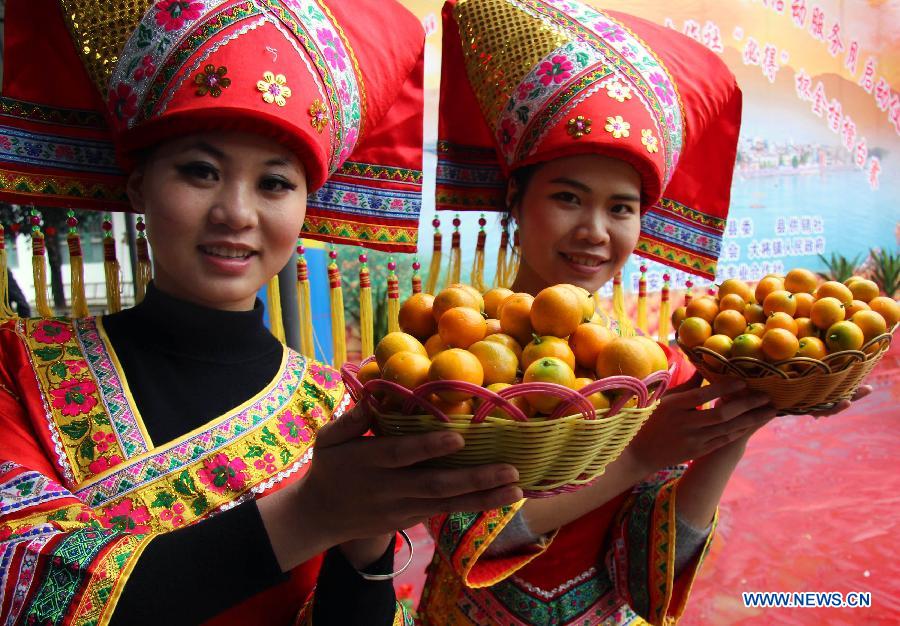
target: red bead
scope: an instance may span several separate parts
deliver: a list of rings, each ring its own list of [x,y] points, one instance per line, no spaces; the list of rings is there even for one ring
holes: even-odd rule
[[[504,218],[501,219],[501,224],[502,228],[506,229],[508,225],[508,219],[504,217]]]
[[[663,276],[663,280],[666,282],[670,281],[670,276],[668,273],[664,273]]]
[[[30,223],[34,226],[39,226],[41,221],[40,217],[35,215],[30,217]]]
[[[73,228],[77,226],[78,222],[77,218],[73,217],[68,217],[66,221],[66,222],[68,226]]]
[[[418,271],[421,267],[420,263],[418,262],[414,262],[412,265],[413,270]]]
[[[112,230],[113,224],[112,226],[112,222],[108,221],[103,221],[102,225],[102,229],[107,232]]]
[[[693,287],[693,283],[690,279],[685,282],[685,286],[690,289],[691,288]]]
[[[483,227],[487,224],[487,220],[486,219],[482,217],[483,218],[479,218],[478,222],[479,226]]]
[[[639,267],[641,273],[645,273],[647,272],[647,268],[645,265],[641,265],[640,268]]]
[[[388,270],[393,272],[396,268],[396,264],[393,262],[389,262],[387,268],[388,266]]]
[[[334,260],[335,259],[338,257],[337,252],[333,250],[329,251],[329,257]]]
[[[458,228],[461,224],[461,220],[458,218],[454,218],[452,222],[453,226]]]
[[[434,218],[432,221],[432,226],[435,228],[439,228],[441,223],[440,224],[440,220],[438,218]]]
[[[367,261],[368,259],[366,254],[360,254],[359,257],[359,262],[362,263],[367,263]]]
[[[136,225],[136,230],[139,232],[144,232],[146,228],[146,224],[142,221],[138,221]]]

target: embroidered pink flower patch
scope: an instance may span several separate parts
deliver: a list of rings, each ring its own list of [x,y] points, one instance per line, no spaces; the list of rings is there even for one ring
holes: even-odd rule
[[[332,32],[326,29],[318,29],[316,33],[318,41],[325,46],[323,53],[330,66],[344,72],[346,68],[345,59],[346,55],[337,38]]]
[[[123,459],[117,455],[112,455],[109,457],[102,457],[97,459],[89,464],[89,469],[92,474],[99,474],[122,463]]]
[[[153,61],[153,57],[150,55],[145,55],[142,60],[138,68],[134,71],[133,75],[134,81],[139,81],[151,77],[156,70],[156,67]]]
[[[96,384],[89,380],[66,380],[61,383],[59,388],[51,389],[52,406],[60,410],[63,416],[75,416],[87,413],[95,407],[98,401],[93,395],[96,390]]]
[[[35,340],[41,343],[52,344],[61,344],[67,342],[72,336],[72,332],[70,327],[60,322],[51,320],[45,320],[37,324],[34,329],[32,336]]]
[[[204,468],[198,472],[201,482],[217,493],[224,493],[228,489],[238,491],[247,483],[248,477],[245,471],[247,467],[243,460],[238,457],[230,459],[224,454],[219,453],[204,462]]]
[[[146,524],[151,518],[150,513],[145,505],[135,509],[132,499],[125,499],[119,503],[105,510],[101,522],[104,527],[127,533],[140,534],[146,533],[150,531],[150,527]]]
[[[122,83],[109,91],[108,100],[108,108],[115,116],[120,121],[124,121],[132,118],[137,112],[137,96],[129,85]]]
[[[325,389],[331,389],[337,386],[340,380],[340,376],[338,372],[328,367],[324,367],[314,363],[310,365],[310,373],[314,381]]]
[[[187,0],[163,0],[154,5],[157,11],[156,16],[157,25],[164,28],[169,32],[180,29],[186,21],[193,21],[200,17],[203,6],[202,2]]]
[[[519,85],[517,91],[517,95],[519,100],[526,100],[535,87],[534,83],[530,82],[526,82]]]
[[[653,84],[655,92],[662,102],[663,102],[667,105],[672,105],[674,101],[674,93],[666,77],[659,73],[655,72],[649,75],[649,81]]]
[[[290,443],[296,444],[309,442],[311,436],[309,431],[306,427],[306,423],[301,416],[295,414],[290,411],[285,411],[283,415],[278,418],[278,429],[282,436]]]
[[[504,119],[501,124],[501,127],[498,134],[498,138],[502,148],[505,152],[509,152],[517,132],[517,129],[513,121],[509,119]]]
[[[275,456],[271,453],[266,453],[263,457],[254,461],[254,466],[255,468],[271,474],[275,472],[277,468],[275,464]]]
[[[541,82],[545,87],[552,83],[559,84],[572,76],[571,71],[574,67],[573,63],[564,56],[560,55],[555,55],[550,62],[545,61],[541,64],[536,74],[541,77]]]
[[[99,432],[93,434],[91,438],[95,443],[95,447],[98,452],[102,454],[112,445],[116,442],[116,437],[111,433],[105,433]]]

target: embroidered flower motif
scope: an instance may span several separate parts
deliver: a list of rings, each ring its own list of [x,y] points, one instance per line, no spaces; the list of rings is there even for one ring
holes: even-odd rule
[[[353,206],[359,206],[359,199],[358,195],[354,192],[346,192],[343,197],[345,202],[346,202]]]
[[[157,26],[164,27],[167,32],[178,30],[183,26],[186,21],[199,19],[203,7],[203,3],[198,1],[184,0],[163,0],[156,3],[155,7],[157,11],[156,16]]]
[[[642,129],[642,136],[641,143],[645,146],[649,153],[655,153],[659,150],[657,137],[654,136],[652,130],[648,129]]]
[[[132,118],[137,112],[137,96],[129,85],[120,82],[115,88],[109,91],[108,100],[107,104],[110,111],[115,115],[118,120],[123,121]]]
[[[101,457],[97,459],[89,464],[89,469],[92,474],[96,475],[118,465],[124,461],[119,455],[112,455],[109,457]]]
[[[146,55],[142,58],[140,66],[133,72],[133,79],[136,81],[140,81],[151,76],[155,72],[156,68],[151,55]]]
[[[0,148],[7,150],[12,150],[12,143],[8,136],[0,136]]]
[[[319,99],[315,99],[312,103],[309,109],[310,120],[310,124],[321,134],[329,121],[325,105]]]
[[[286,84],[286,77],[282,74],[275,75],[270,71],[266,71],[263,76],[263,80],[257,81],[257,89],[262,93],[263,100],[267,103],[275,103],[279,106],[285,106],[287,98],[291,97],[292,93],[290,88]]]
[[[649,75],[650,82],[654,85],[654,91],[660,99],[663,102],[667,105],[672,105],[674,101],[674,94],[666,77],[660,73],[656,72]]]
[[[263,458],[254,460],[254,465],[257,469],[262,470],[270,474],[274,473],[277,468],[275,464],[275,456],[271,453],[266,453]]]
[[[57,145],[54,150],[54,154],[57,159],[73,159],[75,156],[75,151],[73,147],[69,145]]]
[[[630,123],[624,121],[621,116],[616,116],[614,117],[608,117],[607,122],[604,129],[612,134],[615,139],[616,138],[628,137],[630,134]]]
[[[612,24],[605,24],[599,21],[594,27],[599,30],[599,35],[608,41],[613,42],[618,42],[625,41],[626,37],[625,32],[618,25]]]
[[[546,61],[541,64],[536,74],[541,77],[541,82],[545,87],[552,83],[559,84],[572,76],[571,71],[574,67],[573,63],[564,56],[560,55],[555,55],[550,62]]]
[[[342,48],[338,39],[330,30],[322,28],[315,31],[319,42],[325,46],[323,53],[330,66],[343,72],[346,68],[345,58],[346,54]]]
[[[614,99],[621,103],[627,99],[631,99],[632,95],[630,87],[618,80],[611,82],[607,85],[607,93],[609,97]]]
[[[339,155],[339,161],[344,162],[349,156],[350,152],[356,141],[358,133],[358,130],[356,126],[352,126],[347,130],[344,145]]]
[[[531,82],[527,82],[519,85],[517,89],[517,95],[519,100],[526,100],[534,89],[535,85]]]
[[[58,388],[51,390],[52,406],[60,410],[63,416],[74,416],[86,414],[96,406],[98,400],[92,395],[96,390],[96,384],[89,380],[64,380]]]
[[[341,103],[345,105],[349,105],[351,101],[350,95],[348,87],[346,80],[342,80],[340,85],[338,89],[338,93]]]
[[[567,133],[575,139],[579,139],[582,137],[591,133],[592,120],[580,115],[567,121]]]
[[[149,532],[150,528],[146,523],[150,521],[151,516],[146,506],[142,506],[135,509],[132,499],[126,499],[106,509],[101,520],[101,524],[106,528],[113,529],[120,532],[124,532],[136,534],[141,534]]]
[[[38,323],[35,327],[32,336],[37,342],[49,344],[62,344],[68,341],[72,336],[71,328],[65,324],[58,321],[50,320],[45,320]]]
[[[231,84],[231,79],[226,77],[227,69],[224,65],[217,68],[211,64],[207,64],[201,73],[197,74],[194,79],[194,82],[198,87],[195,94],[202,97],[208,94],[212,97],[217,98],[222,94],[223,89],[228,88]]]
[[[198,471],[201,482],[217,493],[223,494],[228,489],[236,491],[240,490],[248,480],[248,475],[244,472],[247,468],[243,460],[238,457],[230,459],[224,454],[220,453],[204,462],[204,467]]]
[[[320,365],[313,362],[310,366],[310,373],[314,381],[325,389],[331,389],[337,386],[341,376],[336,371],[329,367]]]
[[[309,442],[311,436],[309,431],[306,427],[306,423],[301,416],[290,411],[286,411],[278,419],[278,429],[282,436],[290,443],[296,444]]]
[[[498,134],[498,138],[502,148],[507,152],[510,150],[517,131],[517,129],[513,121],[509,119],[504,119]]]
[[[102,454],[113,444],[116,442],[115,434],[98,432],[92,435],[91,439],[95,442],[95,447],[98,452]]]
[[[71,374],[77,374],[86,369],[87,367],[87,362],[83,359],[64,360],[64,363]]]

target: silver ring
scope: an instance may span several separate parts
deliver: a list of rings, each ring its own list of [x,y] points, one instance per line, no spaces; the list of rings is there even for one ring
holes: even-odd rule
[[[389,574],[368,574],[358,570],[355,571],[364,579],[370,581],[385,581],[392,580],[404,572],[412,563],[414,552],[414,548],[410,538],[404,530],[399,530],[398,532],[403,538],[409,550],[409,556],[407,561],[400,569]]]

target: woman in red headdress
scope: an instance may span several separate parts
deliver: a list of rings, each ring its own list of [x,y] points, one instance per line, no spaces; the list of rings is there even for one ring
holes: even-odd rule
[[[717,56],[685,35],[630,15],[601,11],[574,0],[452,0],[445,5],[437,184],[437,209],[507,211],[519,225],[520,263],[512,290],[534,294],[553,284],[571,283],[595,292],[621,269],[632,252],[705,277],[713,277],[728,206],[741,114],[741,94],[730,71]],[[429,522],[437,546],[420,608],[423,623],[442,626],[454,624],[670,624],[680,617],[716,523],[717,504],[750,436],[777,414],[766,396],[742,391],[741,383],[715,383],[701,388],[701,379],[670,352],[674,386],[631,444],[594,484],[574,492],[480,513],[439,516]],[[718,398],[713,408],[695,408]],[[695,459],[688,469],[677,464]]]
[[[392,533],[437,512],[498,506],[521,498],[512,467],[433,472],[408,466],[459,449],[462,438],[435,434],[399,440],[368,438],[368,416],[348,409],[349,401],[337,371],[287,349],[266,330],[255,294],[289,261],[301,226],[308,237],[402,250],[414,245],[421,181],[421,25],[397,3],[305,0],[295,2],[218,0],[89,3],[24,0],[6,2],[2,133],[8,139],[0,154],[0,197],[8,201],[143,212],[154,253],[155,278],[141,304],[104,317],[12,319],[0,324],[0,619],[10,624],[289,624],[301,619],[318,624],[391,624],[409,619],[397,609],[392,588]]]

